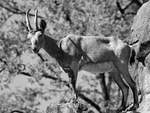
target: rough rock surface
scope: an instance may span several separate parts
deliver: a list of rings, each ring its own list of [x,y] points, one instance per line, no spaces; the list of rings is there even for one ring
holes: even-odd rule
[[[144,3],[140,9],[138,11],[136,16],[135,16],[131,30],[132,31],[131,36],[131,38],[132,42],[136,42],[134,41],[139,40],[142,42],[149,40],[150,39],[149,35],[150,37],[150,1],[149,1],[145,3]]]
[[[139,10],[137,13],[137,14],[134,19],[132,27],[132,31],[131,36],[132,42],[137,41],[135,40],[140,40],[141,44],[142,43],[146,41],[150,40],[150,1],[146,2],[148,3],[143,4],[143,5]],[[150,113],[150,54],[148,55],[147,56],[145,60],[145,66],[143,66],[140,62],[138,65],[138,69],[136,73],[137,77],[136,76],[138,83],[138,89],[139,87],[143,96],[143,98],[140,104],[140,106],[137,111],[139,113]]]

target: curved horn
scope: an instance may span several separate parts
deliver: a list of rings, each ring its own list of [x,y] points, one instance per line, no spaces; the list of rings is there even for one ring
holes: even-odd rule
[[[37,18],[38,14],[38,10],[35,11],[35,16],[34,21],[36,30],[38,30],[38,22]]]
[[[28,15],[31,9],[29,9],[26,13],[26,24],[29,31],[33,30],[32,29],[32,27],[31,27]]]

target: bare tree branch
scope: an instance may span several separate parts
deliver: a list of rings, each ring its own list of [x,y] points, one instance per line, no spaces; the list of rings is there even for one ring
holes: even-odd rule
[[[5,70],[5,66],[4,68],[0,69],[0,73]]]
[[[95,103],[90,99],[84,95],[82,93],[78,92],[79,97],[88,103],[92,106],[100,113],[102,113],[101,110],[101,108]]]
[[[0,58],[0,62],[4,63],[6,66],[7,64],[6,60],[2,59],[4,58]]]
[[[129,13],[130,12],[126,13],[125,14],[125,10],[129,8],[133,3],[135,3],[140,6],[143,4],[139,1],[137,0],[130,0],[132,1],[123,8],[121,6],[119,2],[119,0],[117,0],[116,3],[118,9],[122,15],[127,14],[137,14],[133,12]]]
[[[128,7],[129,9],[129,7],[133,2],[134,4],[134,0],[131,1],[131,2],[124,7],[124,9],[125,11]]]
[[[23,72],[18,72],[18,74],[22,74],[26,76],[32,77],[32,75],[30,73],[26,72],[25,72],[21,71]]]
[[[66,81],[61,79],[62,78],[59,78],[45,74],[41,75],[46,78],[54,80],[60,82],[64,84],[69,88],[70,88],[70,84]]]
[[[5,9],[10,12],[16,14],[25,15],[26,13],[26,11],[23,11],[14,7],[11,6],[11,8],[3,5],[4,4],[0,4],[0,7]],[[36,16],[33,14],[29,13],[29,16]],[[38,18],[45,18],[43,17],[38,15]]]
[[[68,82],[59,78],[49,75],[45,73],[41,75],[43,76],[41,77],[44,77],[48,79],[54,80],[60,82],[64,84],[68,87],[70,88],[70,86]],[[22,74],[29,77],[33,77],[30,73],[22,71],[18,72],[18,74]]]
[[[121,14],[124,14],[125,12],[123,8],[121,6],[118,0],[116,2],[117,7]]]
[[[18,110],[14,110],[9,113],[26,113],[24,111]]]
[[[43,62],[46,61],[40,53],[37,53],[37,54]]]
[[[140,6],[142,6],[142,3],[138,0],[133,0],[134,2],[135,3]]]

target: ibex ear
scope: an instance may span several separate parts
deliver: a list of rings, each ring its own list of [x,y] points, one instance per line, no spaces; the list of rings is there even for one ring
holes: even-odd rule
[[[45,20],[41,20],[40,23],[40,28],[42,31],[43,33],[46,27],[46,23]]]

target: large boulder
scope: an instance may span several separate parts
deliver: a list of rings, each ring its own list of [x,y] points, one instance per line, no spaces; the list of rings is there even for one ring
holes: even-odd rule
[[[89,110],[88,112],[88,109],[86,105],[82,104],[77,102],[77,104],[75,101],[75,103],[71,101],[69,102],[58,104],[54,105],[56,104],[50,105],[48,106],[46,112],[47,113],[88,113],[92,111]]]
[[[142,42],[144,42],[150,39],[150,1],[149,1],[145,3],[144,3],[140,9],[138,10],[137,14],[134,18],[133,24],[131,28],[132,33],[131,34],[131,38],[132,42],[136,42],[134,41],[139,40]]]
[[[134,41],[138,40],[142,43],[146,43],[145,42],[150,40],[150,1],[144,3],[140,9],[138,10],[137,14],[134,19],[133,24],[131,29],[132,33],[131,34],[131,38],[132,42],[136,42]],[[137,80],[138,88],[140,88],[143,98],[140,104],[140,106],[138,110],[138,112],[143,113],[150,113],[150,54],[147,54],[145,60],[144,58],[145,65],[144,65],[141,63],[138,64],[138,69],[136,71],[137,74],[136,75]]]

